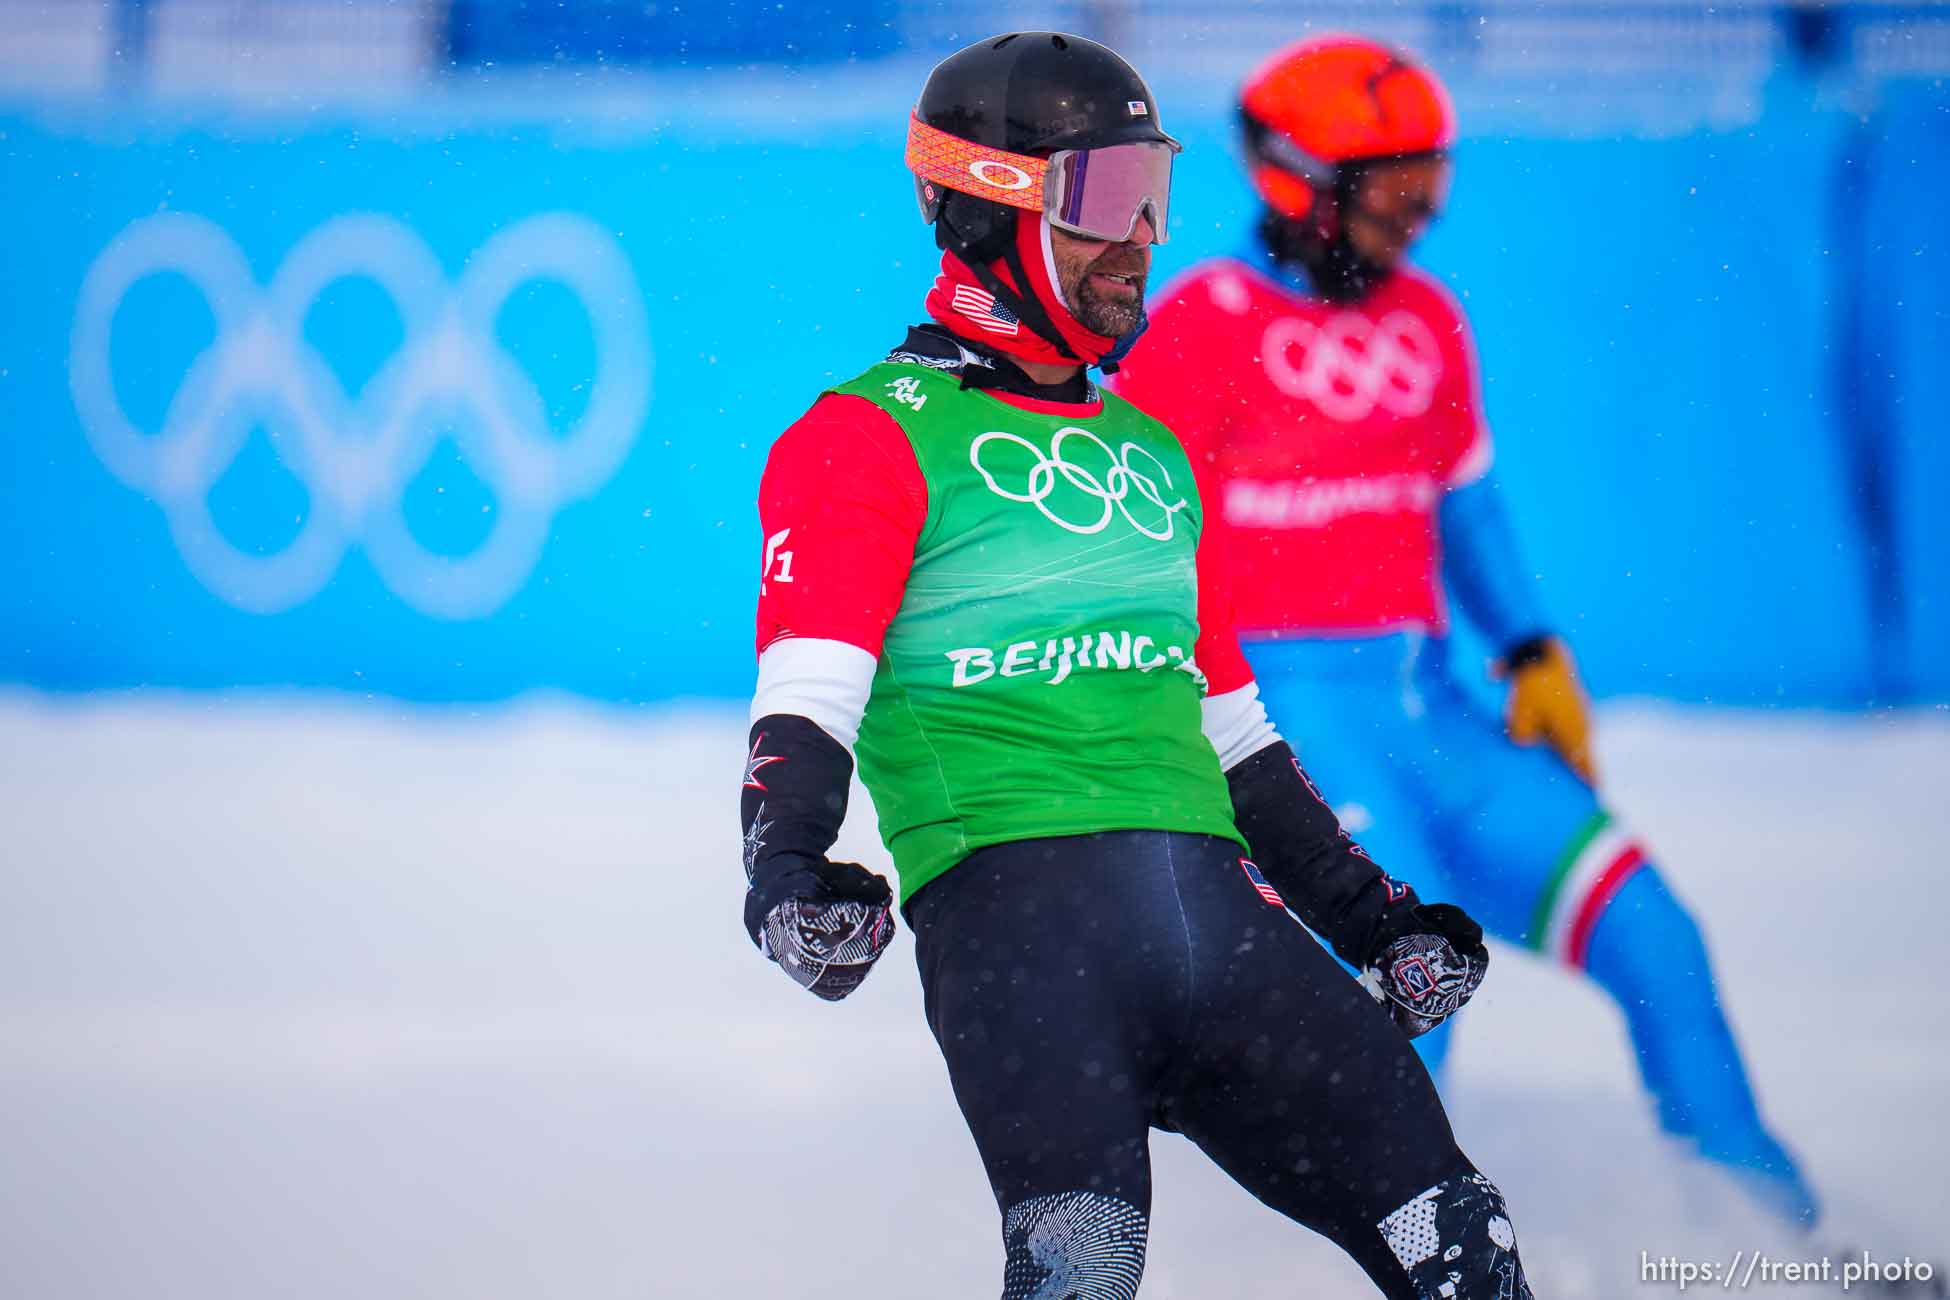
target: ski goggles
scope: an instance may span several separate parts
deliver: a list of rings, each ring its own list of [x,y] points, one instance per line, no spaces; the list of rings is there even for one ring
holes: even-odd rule
[[[1171,140],[1133,142],[1088,149],[1061,150],[1047,157],[1016,153],[972,142],[939,130],[911,116],[906,152],[907,166],[915,173],[923,217],[932,220],[942,197],[933,185],[1046,215],[1053,226],[1084,238],[1121,242],[1130,238],[1141,215],[1148,215],[1156,243],[1166,243],[1172,157],[1181,147]]]

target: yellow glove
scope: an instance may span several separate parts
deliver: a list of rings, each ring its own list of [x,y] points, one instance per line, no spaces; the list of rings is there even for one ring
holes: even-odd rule
[[[1510,688],[1506,706],[1506,729],[1511,739],[1518,744],[1546,743],[1588,784],[1596,784],[1596,774],[1592,756],[1590,707],[1567,647],[1555,638],[1543,638],[1522,644],[1495,668],[1495,676],[1509,680]]]

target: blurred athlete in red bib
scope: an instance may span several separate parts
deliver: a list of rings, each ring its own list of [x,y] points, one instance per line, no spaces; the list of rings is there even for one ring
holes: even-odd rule
[[[1359,812],[1354,828],[1393,869],[1438,881],[1492,932],[1588,973],[1620,1006],[1664,1128],[1736,1174],[1772,1211],[1797,1224],[1812,1223],[1817,1203],[1788,1153],[1762,1123],[1697,928],[1662,880],[1647,850],[1597,797],[1586,701],[1564,642],[1551,635],[1488,478],[1492,458],[1467,322],[1456,300],[1403,256],[1446,199],[1455,129],[1449,98],[1429,72],[1371,40],[1331,36],[1278,52],[1246,81],[1240,108],[1248,166],[1265,208],[1250,252],[1194,266],[1151,305],[1151,331],[1127,361],[1118,391],[1174,429],[1213,482],[1215,509],[1229,530],[1238,628],[1271,713],[1308,722],[1306,764],[1330,797]],[[1510,683],[1506,717],[1484,716],[1457,681],[1446,640],[1452,599],[1501,652],[1494,672]],[[1417,1043],[1439,1068],[1445,1031]]]

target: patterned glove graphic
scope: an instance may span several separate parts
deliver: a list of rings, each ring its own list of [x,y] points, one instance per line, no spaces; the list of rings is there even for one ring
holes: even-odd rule
[[[1426,930],[1405,934],[1386,944],[1361,976],[1360,982],[1390,1013],[1399,1028],[1411,1039],[1428,1032],[1461,1009],[1480,986],[1487,972],[1488,954],[1482,944],[1480,928],[1459,909],[1445,903],[1417,906],[1416,919],[1427,924]]]
[[[1509,679],[1510,689],[1506,709],[1506,729],[1511,739],[1520,744],[1547,743],[1588,785],[1597,783],[1591,748],[1591,727],[1589,703],[1567,648],[1554,638],[1542,642],[1533,655],[1524,656],[1517,667],[1500,670],[1498,675]]]
[[[895,928],[888,906],[850,900],[828,901],[801,898],[784,900],[766,913],[760,949],[796,982],[824,1000],[839,1001],[856,989],[892,940]]]

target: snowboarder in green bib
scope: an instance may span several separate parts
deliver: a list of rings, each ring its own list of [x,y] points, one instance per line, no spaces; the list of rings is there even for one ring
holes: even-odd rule
[[[836,1001],[858,986],[894,934],[889,884],[860,865],[830,861],[856,757],[901,881],[900,909],[914,932],[928,1018],[998,1201],[1004,1242],[1003,1300],[1124,1300],[1137,1294],[1147,1236],[1150,1129],[1182,1132],[1256,1197],[1339,1244],[1390,1298],[1465,1300],[1529,1297],[1501,1193],[1463,1155],[1409,1039],[1456,1013],[1487,968],[1480,930],[1456,907],[1424,904],[1349,839],[1267,717],[1231,626],[1223,550],[1186,455],[1172,431],[1089,380],[1092,365],[1110,371],[1141,331],[1151,244],[1166,239],[1174,142],[1143,79],[1110,49],[1076,36],[1023,31],[970,45],[932,71],[909,123],[907,161],[944,257],[926,314],[882,362],[826,392],[772,447],[759,496],[764,548],[758,619],[759,672],[742,794],[747,928],[763,953],[817,996]],[[1350,979],[1293,914],[1363,974]]]

